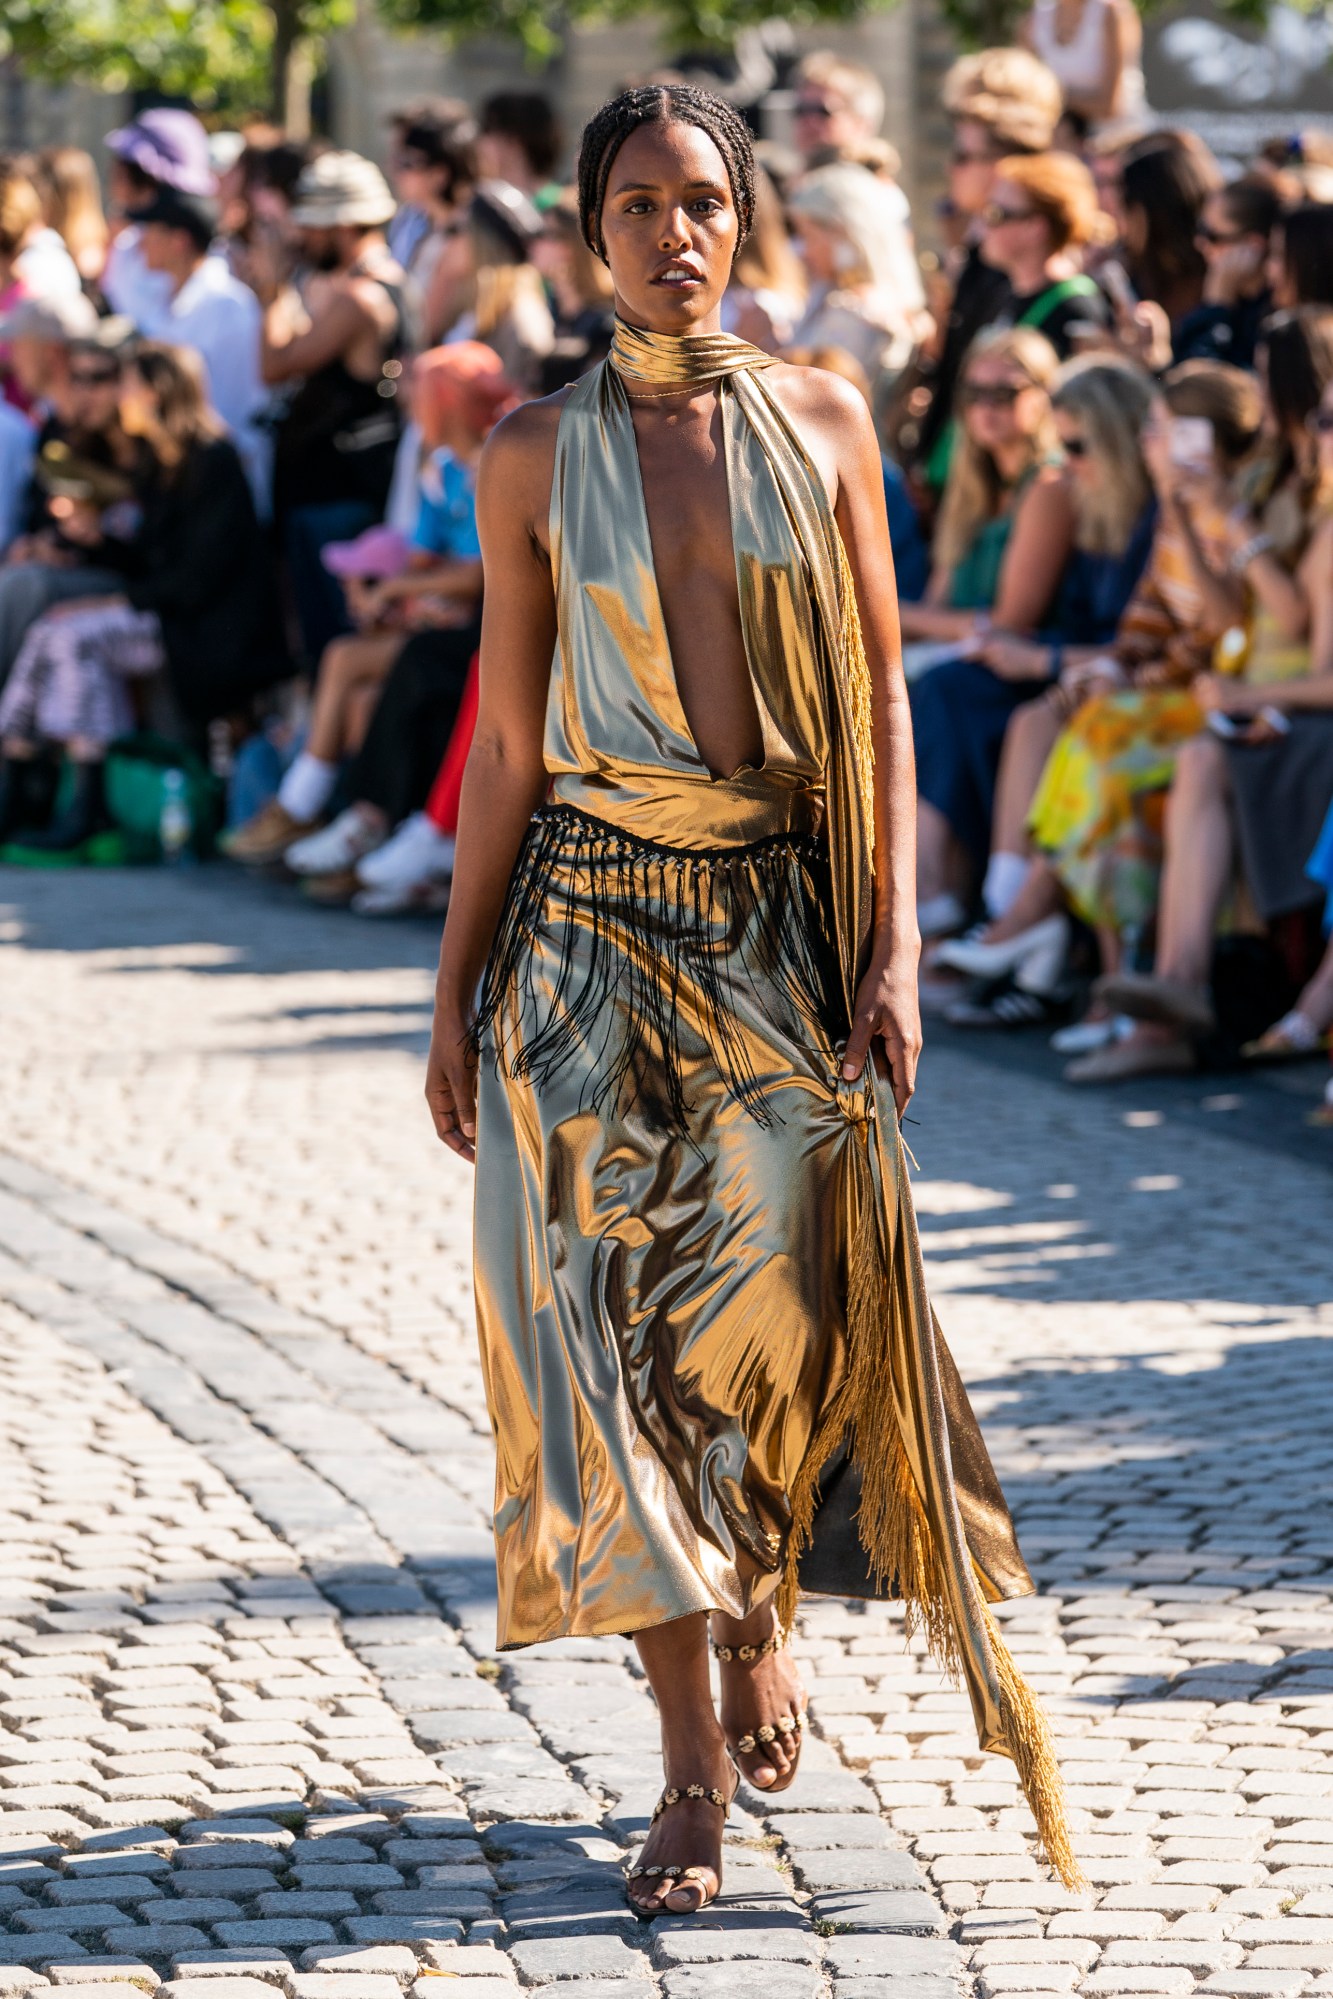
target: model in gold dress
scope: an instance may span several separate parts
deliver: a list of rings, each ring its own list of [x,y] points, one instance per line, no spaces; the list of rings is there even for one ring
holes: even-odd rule
[[[896,1594],[970,1692],[982,1745],[1014,1756],[1056,1868],[1075,1879],[1047,1731],[986,1606],[1031,1589],[1004,1501],[926,1297],[897,1118],[911,1093],[917,1048],[911,753],[877,445],[862,402],[835,378],[785,366],[719,331],[719,304],[753,198],[748,141],[735,112],[707,94],[673,87],[633,91],[603,109],[584,135],[580,193],[586,234],[611,267],[619,316],[611,359],[561,395],[521,410],[496,433],[483,462],[478,510],[487,579],[479,721],[468,769],[426,1091],[441,1138],[477,1165],[475,1260],[479,1335],[497,1447],[496,1536],[501,1647],[575,1634],[633,1633],[661,1711],[667,1786],[630,1890],[639,1907],[690,1910],[717,1892],[731,1753],[759,1789],[783,1790],[796,1773],[803,1697],[783,1641],[799,1590]],[[708,1687],[708,1616],[723,1672],[721,1726]]]

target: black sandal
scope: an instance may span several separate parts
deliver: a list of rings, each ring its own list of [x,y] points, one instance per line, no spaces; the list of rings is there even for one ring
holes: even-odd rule
[[[788,1771],[773,1784],[765,1787],[754,1786],[764,1796],[776,1795],[787,1790],[796,1777],[807,1710],[802,1706],[796,1713],[784,1712],[773,1722],[764,1724],[734,1741],[728,1740],[728,1748],[733,1758],[750,1753],[781,1738],[790,1759]],[[783,1649],[784,1642],[775,1634],[760,1643],[735,1646],[713,1643],[713,1655],[722,1663],[748,1666]]]

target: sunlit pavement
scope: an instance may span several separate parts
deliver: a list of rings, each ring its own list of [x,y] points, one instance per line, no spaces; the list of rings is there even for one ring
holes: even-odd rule
[[[811,1604],[799,1644],[817,1721],[797,1787],[779,1802],[748,1793],[731,1826],[725,1902],[698,1919],[641,1924],[624,1906],[619,1871],[657,1789],[652,1708],[624,1643],[575,1644],[496,1659],[486,1521],[491,1461],[469,1307],[469,1177],[433,1141],[419,1093],[436,937],[428,924],[359,922],[219,869],[135,875],[0,872],[0,1993],[54,1982],[152,1986],[218,1999],[384,1999],[441,1971],[482,1980],[468,1999],[504,1999],[514,1985],[576,1980],[583,1999],[730,1999],[747,1968],[774,1998],[925,1999],[1004,1992],[1333,1994],[1333,1176],[1333,1137],[1305,1130],[1321,1070],[1073,1093],[1038,1047],[932,1037],[909,1136],[936,1301],[1010,1493],[1041,1596],[1004,1612],[1015,1647],[1056,1718],[1090,1894],[1074,1897],[1050,1881],[1007,1766],[977,1756],[964,1705],[883,1608]]]

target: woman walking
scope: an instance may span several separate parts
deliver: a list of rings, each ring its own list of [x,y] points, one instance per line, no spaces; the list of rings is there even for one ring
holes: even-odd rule
[[[631,90],[601,109],[583,135],[581,225],[615,280],[616,332],[610,360],[570,388],[505,420],[484,453],[477,498],[486,587],[479,716],[465,782],[426,1089],[439,1137],[477,1167],[476,1281],[481,1344],[498,1455],[495,1516],[502,1648],[573,1634],[633,1633],[660,1710],[666,1785],[629,1891],[643,1912],[698,1910],[720,1889],[722,1825],[740,1769],[759,1789],[785,1790],[799,1758],[803,1696],[785,1641],[798,1588],[899,1594],[969,1687],[984,1744],[1014,1754],[1054,1861],[1074,1878],[1048,1733],[1000,1641],[985,1602],[1031,1589],[997,1483],[926,1301],[895,1113],[910,1099],[919,1044],[912,848],[912,762],[878,449],[863,398],[830,374],[789,367],[719,331],[722,295],[752,211],[754,165],[744,124],[722,100],[680,85]],[[723,1673],[720,1721],[708,1679],[708,1617]]]

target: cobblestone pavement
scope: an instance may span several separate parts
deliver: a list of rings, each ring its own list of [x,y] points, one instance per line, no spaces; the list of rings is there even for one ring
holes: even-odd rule
[[[567,1643],[496,1657],[486,1518],[491,1459],[468,1304],[468,1175],[431,1140],[418,1094],[434,939],[426,926],[357,924],[216,871],[129,877],[10,873],[0,889],[0,1993],[75,1982],[108,1999],[130,1982],[192,1999],[434,1999],[436,1977],[466,1978],[462,1999],[509,1999],[515,1988],[577,1980],[579,1999],[723,1999],[760,1980],[769,1999],[940,1999],[965,1994],[1333,1994],[1333,1489],[1330,1180],[1319,1164],[1258,1149],[1200,1084],[1188,1120],[1152,1089],[1091,1099],[945,1044],[929,1054],[913,1137],[932,1285],[1012,1498],[1043,1594],[1004,1613],[1013,1643],[1056,1717],[1091,1893],[1074,1897],[1050,1881],[1007,1766],[978,1756],[964,1705],[883,1607],[810,1603],[799,1634],[816,1724],[797,1789],[778,1801],[747,1793],[729,1831],[726,1900],[700,1918],[641,1923],[624,1905],[620,1869],[657,1787],[653,1708],[626,1643]]]

